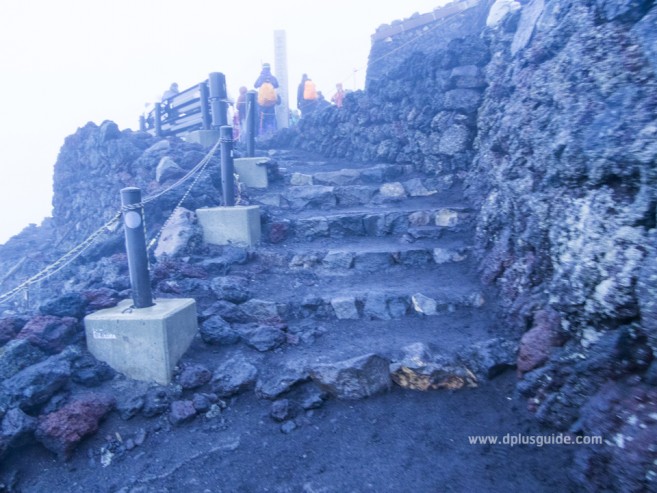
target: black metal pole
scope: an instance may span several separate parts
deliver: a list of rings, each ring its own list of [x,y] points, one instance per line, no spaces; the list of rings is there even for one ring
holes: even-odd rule
[[[246,149],[247,157],[254,157],[255,153],[255,132],[256,126],[257,104],[256,99],[257,93],[254,89],[247,92],[247,113],[246,124],[247,130]]]
[[[208,84],[204,82],[199,85],[200,99],[202,119],[202,126],[203,130],[210,130],[212,122],[211,119],[210,107],[209,94]]]
[[[162,108],[160,103],[155,103],[154,114],[154,121],[155,135],[158,137],[162,137],[162,128],[161,124]]]
[[[209,74],[209,86],[210,100],[212,119],[212,124],[213,128],[218,128],[227,125],[227,98],[226,81],[224,73],[214,73]]]
[[[220,129],[221,153],[221,167],[222,189],[225,206],[235,206],[234,187],[234,174],[233,151],[233,128],[230,126],[222,126]]]
[[[121,198],[123,213],[125,239],[133,301],[136,308],[144,308],[153,306],[153,301],[148,264],[143,215],[143,207],[141,203],[141,189],[134,187],[128,187],[121,190]]]

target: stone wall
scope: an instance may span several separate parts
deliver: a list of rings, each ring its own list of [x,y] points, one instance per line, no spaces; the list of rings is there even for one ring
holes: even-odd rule
[[[652,361],[657,348],[657,9],[654,1],[499,0],[491,8],[487,17],[474,9],[461,15],[462,32],[439,26],[425,40],[395,51],[383,41],[373,45],[371,61],[389,53],[369,69],[367,91],[350,95],[343,109],[329,108],[301,122],[297,133],[289,132],[285,138],[301,147],[355,160],[410,163],[427,172],[451,171],[465,179],[467,194],[478,209],[476,248],[483,282],[498,288],[505,318],[521,339],[518,388],[539,420],[557,429],[583,435],[604,435],[607,445],[578,448],[575,475],[593,491],[641,491],[654,486],[657,476],[655,443],[657,402],[657,366]]]

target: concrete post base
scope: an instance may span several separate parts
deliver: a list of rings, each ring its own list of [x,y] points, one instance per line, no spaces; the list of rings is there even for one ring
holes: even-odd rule
[[[198,221],[203,230],[204,241],[209,244],[222,245],[234,244],[240,246],[252,246],[258,243],[261,237],[261,231],[260,210],[259,206],[233,206],[227,207],[202,208],[196,210]]]
[[[270,160],[268,158],[258,157],[248,157],[246,158],[238,158],[234,159],[234,168],[239,177],[240,182],[244,183],[247,187],[264,189],[268,187],[269,184],[266,163]]]
[[[109,364],[112,368],[130,378],[142,381],[154,381],[163,385],[170,384],[174,367],[189,347],[197,331],[196,301],[192,299],[157,299],[155,306],[131,310],[132,300],[124,300],[115,307],[98,311],[85,317],[84,322],[88,349],[96,358]]]
[[[187,142],[196,143],[201,145],[205,148],[212,148],[216,143],[219,139],[219,130],[196,130],[190,132],[186,134],[184,138]]]

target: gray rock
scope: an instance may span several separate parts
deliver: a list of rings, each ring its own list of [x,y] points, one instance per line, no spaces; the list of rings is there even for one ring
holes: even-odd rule
[[[412,301],[414,310],[419,314],[430,316],[437,315],[437,301],[420,293],[415,293],[417,294],[412,295],[411,300]]]
[[[383,270],[394,264],[394,259],[390,252],[384,251],[380,252],[372,251],[367,252],[360,252],[356,253],[354,261],[354,269],[365,272],[375,272]]]
[[[240,356],[235,356],[221,365],[214,373],[211,383],[212,391],[221,397],[228,397],[249,389],[255,385],[258,373],[257,368]]]
[[[223,276],[219,277],[215,277],[211,282],[211,288],[219,300],[226,300],[233,303],[238,304],[245,302],[251,297],[251,291],[249,287],[249,283],[247,279],[243,277],[233,276]]]
[[[37,426],[38,420],[26,414],[19,408],[12,408],[6,412],[1,421],[0,434],[0,458],[2,455],[2,444],[7,448],[19,447],[28,443],[32,439]]]
[[[158,183],[163,183],[169,180],[176,179],[181,177],[186,173],[171,157],[166,156],[161,158],[156,168],[156,176],[155,178]]]
[[[154,254],[158,260],[166,256],[170,257],[174,257],[186,251],[191,241],[196,235],[200,235],[200,231],[196,225],[196,217],[194,212],[184,208],[180,207],[173,212],[165,226],[162,230],[155,249]]]
[[[371,186],[357,185],[352,186],[340,187],[335,187],[334,191],[338,204],[343,207],[347,207],[361,205],[365,205],[371,202],[378,189]]]
[[[459,88],[445,92],[444,108],[448,110],[453,110],[462,111],[468,113],[476,112],[479,107],[483,98],[481,92],[476,90]]]
[[[402,296],[387,296],[387,302],[388,308],[390,315],[393,319],[398,319],[404,317],[407,313],[409,309],[411,304],[408,299]]]
[[[322,208],[332,207],[336,205],[336,198],[333,187],[329,187],[320,185],[310,185],[306,186],[289,187],[285,193],[285,197],[292,208],[298,209],[302,209],[311,207]]]
[[[389,389],[391,382],[389,372],[389,360],[375,354],[369,354],[330,364],[317,365],[310,370],[311,378],[323,389],[339,399],[352,400],[364,398]]]
[[[338,319],[359,319],[358,309],[356,305],[356,298],[352,296],[342,296],[331,299],[330,303],[333,308],[335,315]]]
[[[287,399],[281,399],[273,402],[270,408],[270,417],[274,420],[278,422],[282,422],[286,420],[294,418],[296,414],[294,407],[296,407]]]
[[[484,342],[476,343],[460,353],[459,352],[458,360],[475,374],[479,380],[487,379],[491,379],[497,376],[505,370],[515,368],[518,351],[518,344],[517,342],[500,338],[495,338]]]
[[[441,135],[439,145],[439,153],[448,155],[449,157],[465,151],[470,147],[471,133],[467,127],[459,125],[455,125],[450,127]]]
[[[57,355],[22,370],[2,383],[2,391],[7,397],[11,405],[19,406],[26,411],[47,402],[51,397],[67,383],[71,375],[71,363],[61,355]]]
[[[191,400],[179,400],[171,403],[169,418],[170,422],[175,425],[179,425],[193,420],[197,413],[194,404]]]
[[[313,185],[313,176],[296,172],[291,175],[289,184],[292,186],[302,186]]]
[[[168,393],[162,388],[156,387],[148,390],[144,396],[141,410],[143,417],[153,417],[162,414],[168,410],[172,399]]]
[[[377,292],[368,292],[364,303],[363,314],[365,318],[376,320],[389,320],[391,317],[388,307],[387,298],[385,293]]]
[[[329,224],[327,218],[323,217],[314,217],[312,218],[302,219],[295,222],[294,228],[296,235],[304,238],[308,240],[313,240],[315,239],[329,236]]]
[[[406,197],[406,191],[403,185],[399,182],[393,182],[389,183],[385,183],[380,186],[378,198],[384,200],[400,200]]]
[[[192,364],[184,367],[179,376],[179,382],[183,389],[193,389],[204,385],[209,382],[212,377],[212,373],[204,366],[200,364]]]
[[[25,368],[35,364],[47,357],[46,353],[30,343],[29,341],[23,339],[21,340],[13,340],[7,343],[4,347],[0,348],[0,380],[6,380]]]
[[[415,178],[403,182],[403,186],[409,196],[413,197],[424,196],[429,196],[437,193],[437,190],[430,190],[426,188],[426,187],[420,178]]]
[[[324,257],[322,261],[323,266],[328,269],[347,269],[351,268],[354,259],[354,255],[352,252],[340,251],[329,251]]]
[[[275,399],[288,392],[297,385],[308,380],[309,376],[308,371],[298,365],[296,366],[290,366],[280,369],[274,369],[265,376],[261,376],[256,385],[255,392],[259,398],[270,399]]]
[[[298,426],[295,422],[294,420],[291,420],[287,421],[281,425],[281,432],[285,434],[288,434],[295,430]]]
[[[205,343],[213,345],[230,345],[238,343],[240,340],[240,336],[238,332],[232,328],[228,322],[218,315],[214,315],[203,322],[200,326],[199,330],[201,338]]]
[[[122,420],[128,420],[139,414],[144,405],[144,397],[136,395],[137,396],[123,396],[119,395],[118,398],[116,408]]]
[[[257,299],[253,298],[241,305],[241,309],[245,315],[252,320],[260,322],[275,321],[280,319],[276,303],[269,301]]]
[[[390,374],[393,381],[400,386],[409,389],[423,391],[439,389],[459,389],[465,387],[477,387],[477,377],[467,368],[447,358],[435,354],[425,343],[414,343],[403,348],[403,358],[390,364]]]
[[[286,341],[286,336],[284,332],[277,327],[254,323],[243,325],[235,325],[235,328],[244,342],[251,347],[262,352],[269,351],[283,345]]]
[[[315,183],[328,185],[343,186],[357,183],[361,176],[361,172],[356,169],[348,169],[350,168],[336,171],[314,173],[314,179]]]
[[[400,252],[399,258],[399,262],[403,265],[413,267],[420,267],[432,263],[433,259],[432,253],[426,249],[408,249]]]

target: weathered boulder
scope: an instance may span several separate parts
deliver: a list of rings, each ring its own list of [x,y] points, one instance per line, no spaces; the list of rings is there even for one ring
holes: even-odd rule
[[[211,282],[211,288],[218,299],[228,301],[237,304],[247,301],[251,296],[251,291],[248,285],[248,281],[246,278],[237,276],[223,276],[219,277],[215,277]]]
[[[75,293],[68,293],[50,300],[39,307],[40,314],[57,317],[71,317],[79,319],[84,317],[88,303],[88,299],[83,294],[74,292]]]
[[[165,256],[174,257],[186,251],[190,243],[196,236],[200,238],[201,233],[196,225],[196,217],[194,212],[179,206],[172,214],[161,231],[154,253],[155,257],[159,259]]]
[[[26,318],[13,316],[11,317],[7,317],[0,319],[0,346],[1,346],[12,340],[20,331],[27,322]]]
[[[47,357],[46,353],[37,347],[33,345],[27,340],[23,339],[11,341],[0,349],[0,380],[6,380],[13,376],[21,370],[37,363]]]
[[[311,368],[309,372],[311,377],[321,388],[337,398],[347,400],[355,400],[364,398],[390,389],[391,382],[389,372],[389,360],[375,354],[369,354],[338,362],[317,365]]]
[[[249,346],[261,352],[269,351],[281,346],[286,342],[286,335],[278,326],[266,325],[255,323],[241,325],[237,323],[234,327],[244,342]]]
[[[240,334],[232,328],[230,324],[219,315],[211,316],[200,324],[199,330],[202,340],[208,344],[215,345],[229,345],[236,344],[240,339]]]
[[[193,420],[197,413],[197,411],[192,400],[179,400],[171,403],[169,418],[172,424],[177,425]]]
[[[71,375],[71,365],[66,353],[51,357],[39,363],[27,367],[2,383],[1,391],[11,405],[18,406],[27,411],[45,403],[60,389],[67,384]]]
[[[183,389],[194,389],[203,386],[211,380],[213,374],[204,365],[198,364],[191,364],[185,366],[182,370],[178,378],[179,382]]]
[[[434,353],[425,343],[414,343],[403,348],[403,358],[399,361],[392,362],[389,367],[391,378],[399,386],[410,389],[423,391],[441,389],[448,389],[452,390],[477,386],[477,378],[469,369],[453,360]]]
[[[74,398],[74,400],[57,411],[40,417],[35,434],[36,438],[47,448],[58,455],[62,459],[67,459],[81,441],[98,430],[99,423],[106,414],[113,409],[115,402],[114,397],[104,394],[88,394]]]
[[[255,385],[258,373],[257,368],[240,356],[235,356],[224,363],[215,370],[210,384],[213,392],[222,397],[228,397],[249,389]]]
[[[61,318],[56,316],[48,315],[33,317],[23,328],[17,336],[17,339],[24,339],[28,341],[45,352],[51,354],[57,353],[63,350],[80,332],[80,327],[77,319],[70,317]]]

